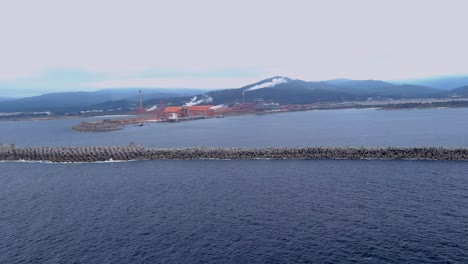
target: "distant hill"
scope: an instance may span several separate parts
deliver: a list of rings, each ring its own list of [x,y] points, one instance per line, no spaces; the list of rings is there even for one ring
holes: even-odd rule
[[[426,78],[416,79],[410,79],[406,80],[394,81],[392,82],[399,84],[411,84],[425,86],[443,90],[450,90],[458,88],[464,86],[468,86],[468,75],[463,76],[446,76]]]
[[[88,108],[88,106],[109,102],[123,100],[138,100],[138,91],[142,89],[143,98],[147,99],[156,97],[163,98],[178,96],[185,96],[200,93],[201,90],[197,89],[165,89],[161,88],[157,89],[147,89],[135,88],[127,89],[106,89],[93,92],[70,92],[52,93],[31,97],[11,100],[0,102],[0,112],[19,112],[42,111],[68,112],[79,111]]]
[[[305,104],[309,103],[333,101],[354,100],[358,99],[354,95],[346,91],[339,91],[336,86],[333,85],[326,82],[310,82],[282,77],[273,77],[239,89],[245,92],[246,96],[246,100],[251,100],[254,98],[262,98],[266,100],[271,100],[283,104]],[[279,79],[284,81],[274,85],[273,85],[258,89],[257,87],[261,87],[267,84],[273,84],[275,80]]]
[[[446,93],[440,90],[429,87],[417,85],[403,84],[394,84],[387,82],[376,80],[348,80],[350,81],[341,82],[334,85],[340,87],[339,91],[345,91],[354,94],[358,96],[377,97],[402,98],[419,98],[444,96]]]
[[[374,89],[378,87],[382,87],[393,86],[393,84],[386,82],[378,80],[348,80],[344,79],[340,81],[328,81],[326,82],[340,87],[344,87],[352,89],[357,89],[361,90]]]
[[[111,96],[113,100],[129,99],[129,100],[133,99],[138,100],[139,94],[140,89],[144,98],[148,99],[156,97],[166,97],[186,95],[191,95],[203,92],[207,90],[201,89],[179,88],[141,88],[135,87],[137,88],[119,88],[105,89],[94,92],[93,93],[101,95],[106,95]]]
[[[350,79],[334,79],[330,80],[326,80],[325,82],[333,85],[338,85],[346,82],[353,81]]]
[[[4,97],[0,97],[0,102],[14,100],[14,98]]]
[[[464,97],[468,96],[468,85],[466,86],[460,87],[452,90],[450,91],[450,95],[453,96],[460,96]]]
[[[250,101],[256,98],[261,98],[265,100],[271,100],[283,104],[307,104],[321,102],[361,101],[369,98],[382,99],[389,98],[393,99],[410,98],[422,98],[445,97],[447,93],[440,90],[428,87],[413,85],[398,85],[376,80],[349,80],[345,79],[317,82],[311,82],[283,77],[277,76],[236,89],[219,90],[197,95],[197,99],[205,96],[211,98],[210,104],[231,104],[244,101],[244,96],[246,101]],[[193,98],[187,97],[175,97],[177,98],[155,99],[146,101],[145,106],[155,105],[161,100],[173,105],[181,105],[190,101]]]
[[[70,108],[75,110],[80,107],[105,101],[111,100],[114,98],[109,94],[82,92],[70,92],[66,93],[54,93],[31,97],[13,100],[0,103],[0,112],[15,112],[38,111],[60,111],[60,109]]]
[[[277,76],[254,83],[240,88],[220,90],[196,95],[198,100],[205,98],[211,98],[210,102],[202,102],[201,104],[206,103],[218,105],[219,104],[230,104],[243,102],[245,96],[245,101],[250,101],[256,98],[261,98],[265,100],[271,100],[283,104],[301,104],[324,101],[335,101],[345,99],[351,100],[356,99],[354,96],[341,92],[337,92],[333,90],[334,86],[324,82],[309,82],[282,77]],[[166,100],[156,99],[145,101],[145,106],[155,105],[160,101],[164,101],[172,105],[181,105],[189,102],[195,97],[177,97],[175,98],[167,98]]]
[[[121,100],[109,101],[96,104],[84,108],[81,110],[120,110],[127,110],[131,108],[135,108],[139,107],[139,103],[136,99],[135,101],[123,99]]]
[[[253,95],[285,103],[303,103],[326,102],[336,102],[362,100],[366,100],[370,97],[375,98],[390,98],[394,99],[407,98],[438,97],[442,91],[428,87],[411,85],[398,85],[376,80],[345,80],[338,82],[306,82],[298,80],[291,80],[273,87],[260,90]]]
[[[398,84],[377,80],[360,80],[340,79],[311,82],[279,76],[275,76],[240,88],[208,91],[188,89],[142,89],[145,108],[158,105],[161,101],[168,105],[183,105],[212,104],[216,105],[223,104],[230,105],[244,101],[248,102],[258,98],[269,100],[283,104],[307,104],[321,102],[365,101],[371,98],[380,100],[389,99],[424,98],[444,98],[453,95],[451,92],[421,85],[407,84]],[[138,88],[130,89],[107,89],[94,92],[80,92],[56,93],[33,97],[0,102],[0,112],[52,111],[57,113],[78,112],[82,110],[99,110],[132,109],[138,106]],[[462,88],[456,92],[462,94]]]

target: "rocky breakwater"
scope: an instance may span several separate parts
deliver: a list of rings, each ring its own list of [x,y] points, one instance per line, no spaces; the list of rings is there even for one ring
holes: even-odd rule
[[[79,124],[73,127],[74,130],[82,132],[106,132],[111,131],[120,130],[123,128],[122,127],[119,123],[111,121],[112,120],[104,120],[102,121],[86,122],[82,122]]]
[[[144,157],[143,148],[132,144],[128,146],[101,146],[79,147],[17,147],[13,145],[0,145],[0,160],[9,161],[18,161],[22,160],[27,161],[39,161],[62,162],[91,162],[115,160],[128,160],[141,159]]]
[[[323,147],[297,148],[207,148],[201,147],[166,149],[155,149],[131,144],[127,146],[101,146],[79,147],[17,147],[13,145],[0,145],[0,160],[12,161],[16,160],[62,162],[91,162],[115,160],[152,160],[171,159],[184,160],[207,159],[226,159],[230,160],[243,159],[350,159],[354,160],[363,159],[396,160],[468,160],[468,148],[447,148],[425,147],[406,148],[402,147],[375,148]]]

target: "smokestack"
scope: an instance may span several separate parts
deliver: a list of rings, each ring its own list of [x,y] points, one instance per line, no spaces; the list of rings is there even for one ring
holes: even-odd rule
[[[245,104],[245,89],[243,92],[243,104]]]
[[[142,93],[140,89],[139,92],[139,97],[140,107],[140,111],[144,110],[143,109],[142,104]]]

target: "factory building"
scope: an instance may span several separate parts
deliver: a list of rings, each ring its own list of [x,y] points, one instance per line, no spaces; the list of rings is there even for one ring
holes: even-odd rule
[[[167,118],[171,113],[175,113],[179,117],[184,117],[205,116],[210,116],[214,114],[214,112],[211,108],[214,106],[212,105],[197,105],[195,106],[169,106],[164,109],[163,112],[166,117]]]

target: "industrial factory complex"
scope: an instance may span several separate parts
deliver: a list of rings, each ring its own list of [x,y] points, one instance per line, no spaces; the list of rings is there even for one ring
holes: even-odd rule
[[[260,98],[254,99],[250,102],[236,103],[231,106],[223,105],[211,105],[207,104],[199,105],[192,105],[188,103],[181,106],[172,106],[166,105],[161,101],[159,105],[147,109],[142,106],[142,97],[140,91],[140,103],[139,108],[135,109],[136,117],[125,119],[117,119],[113,120],[109,119],[98,121],[81,122],[80,124],[73,127],[73,130],[89,132],[101,132],[119,130],[126,125],[143,125],[148,122],[175,122],[213,118],[222,118],[225,116],[246,114],[282,112],[297,110],[307,110],[309,107],[294,105],[296,106],[281,106],[277,103],[269,101],[265,101]]]
[[[188,102],[183,103],[183,105],[176,105],[166,104],[162,101],[157,105],[152,106],[148,108],[143,107],[142,95],[140,90],[139,97],[139,106],[131,110],[130,114],[133,114],[131,118],[107,119],[96,121],[85,121],[73,127],[73,130],[87,132],[102,132],[120,130],[127,125],[144,126],[145,123],[156,122],[176,122],[214,118],[222,118],[226,116],[242,115],[247,114],[255,114],[259,115],[263,114],[289,112],[296,111],[355,108],[373,108],[398,109],[406,106],[411,107],[427,107],[450,104],[465,104],[468,100],[467,98],[418,99],[380,100],[355,101],[351,102],[319,102],[311,104],[289,104],[281,105],[273,101],[260,98],[250,98],[247,102],[244,91],[237,102],[226,104],[220,104],[216,105],[210,104],[214,99],[206,95],[202,95],[201,98],[194,97]]]

